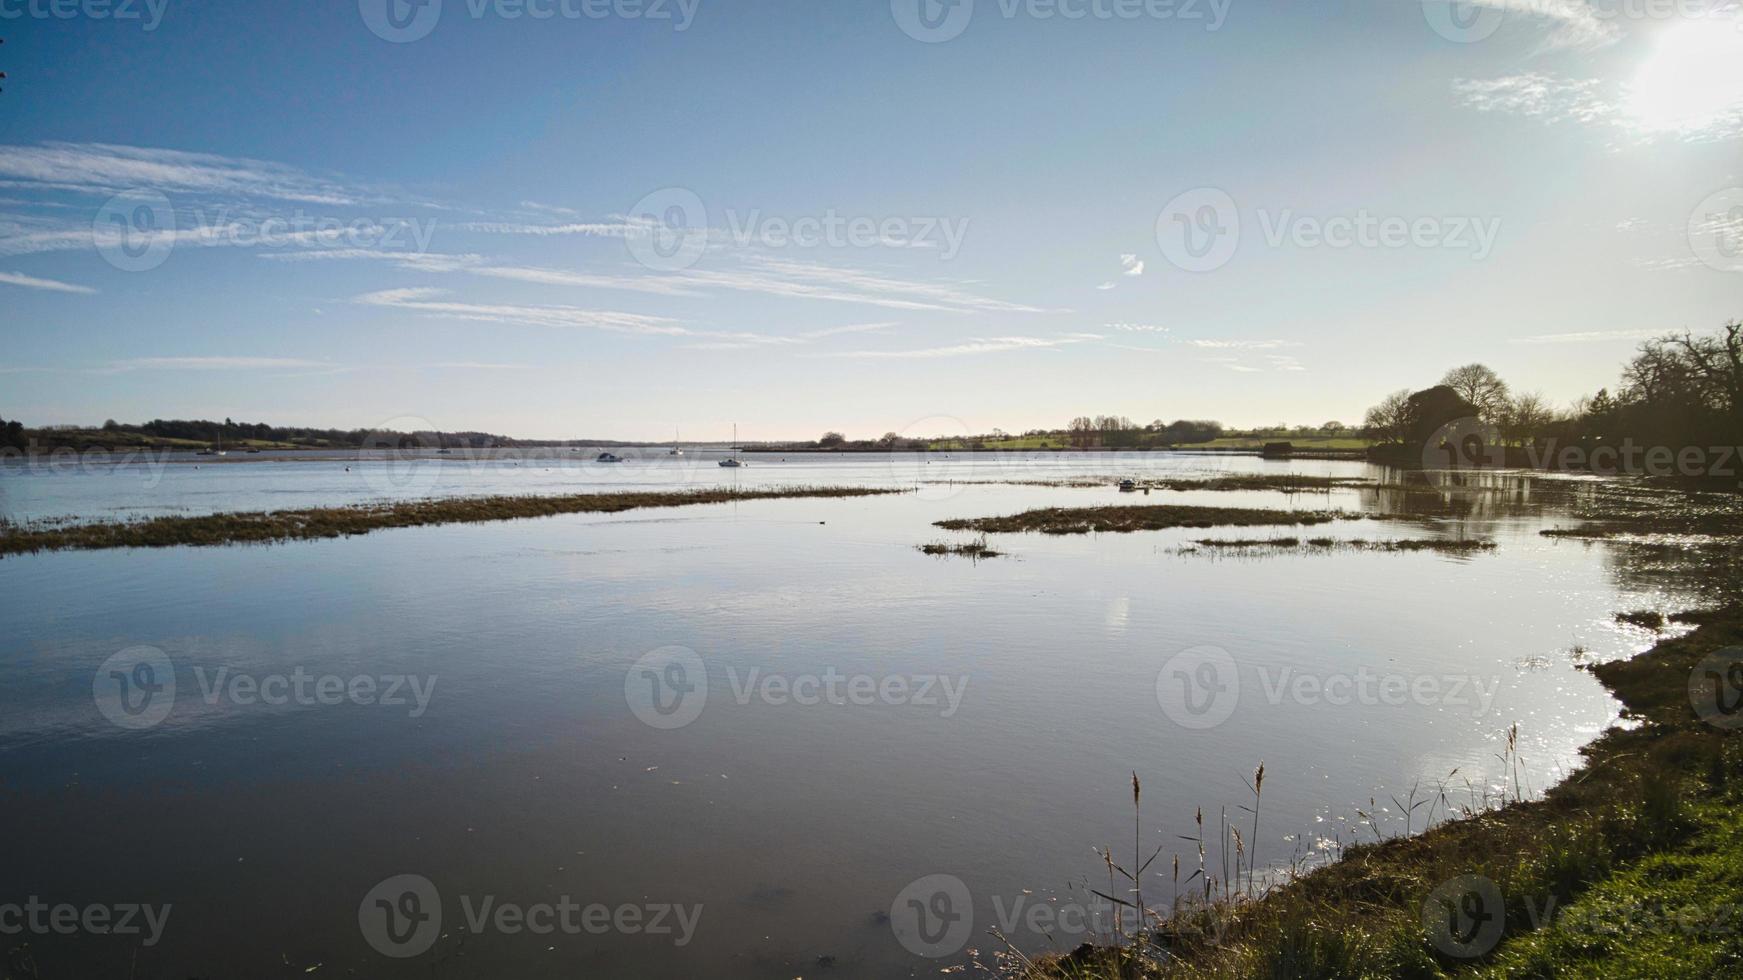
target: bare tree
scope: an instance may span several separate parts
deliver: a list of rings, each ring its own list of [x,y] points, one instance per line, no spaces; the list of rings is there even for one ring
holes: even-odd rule
[[[1480,363],[1473,363],[1449,370],[1440,383],[1451,388],[1462,398],[1476,407],[1484,421],[1497,421],[1506,413],[1509,393],[1508,386],[1493,370]]]
[[[1410,389],[1401,389],[1388,395],[1379,403],[1368,410],[1364,419],[1364,425],[1383,443],[1404,443],[1412,421],[1409,398],[1411,393]]]
[[[1503,436],[1510,443],[1521,445],[1532,443],[1556,420],[1556,416],[1548,401],[1540,392],[1519,393],[1509,401],[1500,424]]]

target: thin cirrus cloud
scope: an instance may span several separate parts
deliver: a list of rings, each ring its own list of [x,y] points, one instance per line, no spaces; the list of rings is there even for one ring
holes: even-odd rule
[[[56,292],[80,294],[92,294],[96,292],[94,288],[51,279],[30,276],[17,273],[0,272],[0,284],[4,284],[33,289]]]
[[[1459,0],[1471,6],[1497,12],[1508,22],[1523,22],[1545,33],[1539,51],[1573,49],[1590,51],[1613,45],[1622,38],[1622,33],[1612,20],[1601,15],[1599,9],[1585,0]],[[1453,0],[1425,0],[1429,3],[1453,5]]]
[[[863,350],[833,353],[819,356],[861,359],[923,359],[955,357],[1023,350],[1046,350],[1101,339],[1099,334],[1069,334],[1051,338],[1020,336],[973,338],[963,343],[944,346],[904,350]]]
[[[1588,331],[1550,334],[1511,338],[1509,342],[1520,344],[1569,344],[1632,340],[1654,339],[1664,335],[1666,331],[1660,329],[1644,330]]]
[[[1129,277],[1136,277],[1144,275],[1145,263],[1135,254],[1128,253],[1120,255],[1120,262],[1123,270],[1122,274]]]
[[[385,192],[360,189],[334,178],[313,175],[291,166],[259,160],[173,150],[98,143],[47,142],[31,146],[0,145],[0,186],[97,194],[112,194],[135,188],[152,188],[161,192],[266,199],[335,206],[351,206],[399,199]]]

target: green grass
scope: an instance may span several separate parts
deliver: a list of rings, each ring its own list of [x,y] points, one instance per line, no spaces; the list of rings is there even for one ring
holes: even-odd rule
[[[1307,526],[1363,516],[1335,511],[1304,511],[1186,506],[1182,505],[1136,505],[1075,508],[1044,508],[1004,516],[968,519],[953,519],[935,522],[935,526],[949,530],[972,530],[984,533],[1035,532],[1058,535],[1096,532],[1117,533],[1175,528],[1193,528],[1271,526]]]
[[[902,492],[897,490],[848,487],[793,487],[765,489],[712,489],[663,492],[632,492],[544,496],[504,496],[437,499],[317,509],[161,517],[142,521],[48,526],[0,525],[0,555],[46,551],[265,543],[350,536],[388,528],[494,521],[578,513],[611,513],[634,509],[696,505],[767,499],[870,496]]]

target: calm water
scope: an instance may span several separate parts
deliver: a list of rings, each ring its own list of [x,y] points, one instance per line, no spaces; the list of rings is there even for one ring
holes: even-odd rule
[[[1018,486],[971,481],[1288,471],[1386,479],[1366,464],[1217,457],[760,457],[738,472],[652,450],[614,468],[575,459],[243,460],[0,469],[0,513],[19,521],[314,506],[412,495],[557,492],[694,485],[868,484],[912,487],[899,497],[775,501],[407,530],[283,546],[53,554],[0,560],[7,628],[0,646],[0,832],[6,869],[0,903],[170,904],[161,940],[28,935],[44,975],[220,976],[321,975],[745,977],[932,975],[965,956],[921,957],[903,908],[916,879],[951,874],[967,889],[974,947],[993,948],[984,930],[1033,907],[1068,909],[1107,882],[1095,845],[1131,855],[1130,772],[1144,778],[1144,850],[1166,845],[1145,896],[1167,903],[1168,861],[1199,807],[1238,813],[1254,766],[1267,766],[1259,858],[1267,866],[1359,834],[1358,807],[1393,834],[1405,826],[1390,798],[1446,778],[1455,805],[1501,785],[1504,729],[1519,724],[1523,780],[1540,791],[1616,716],[1616,704],[1574,662],[1631,654],[1652,637],[1612,621],[1617,610],[1698,604],[1698,582],[1633,576],[1607,547],[1542,538],[1587,483],[1494,477],[1439,493],[1155,493],[1138,501],[1410,512],[1417,520],[1339,522],[1313,531],[1341,538],[1476,536],[1499,546],[1475,557],[1351,552],[1227,558],[1181,550],[1192,538],[1289,534],[1264,528],[1070,537],[994,536],[1010,557],[977,563],[921,556],[915,545],[952,538],[930,522],[1045,506],[1134,501],[1107,489]],[[413,924],[397,875],[428,879],[443,919],[419,956],[384,957],[361,922],[381,894]],[[542,935],[493,918],[479,930],[467,917],[490,905],[601,904],[617,924]],[[300,677],[358,686],[263,703],[251,685]],[[701,914],[685,936],[646,929],[669,903]],[[114,701],[123,678],[176,685],[123,711]],[[1237,681],[1185,689],[1223,654]],[[1006,930],[1027,949],[1050,941],[1020,922]],[[806,695],[836,676],[835,702]],[[1076,945],[1068,915],[1055,943]]]

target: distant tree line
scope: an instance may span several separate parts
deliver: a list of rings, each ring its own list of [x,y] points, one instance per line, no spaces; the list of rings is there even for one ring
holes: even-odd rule
[[[27,437],[23,425],[17,420],[7,421],[0,418],[0,446],[9,449],[24,450],[27,446]]]

